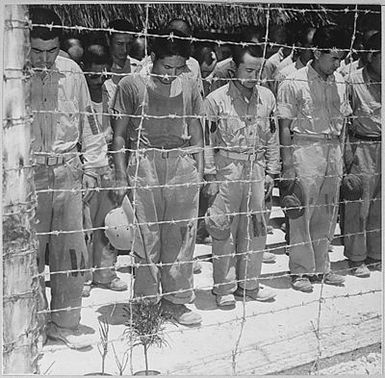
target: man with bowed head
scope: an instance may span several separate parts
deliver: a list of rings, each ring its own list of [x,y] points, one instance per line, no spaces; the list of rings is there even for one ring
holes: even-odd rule
[[[265,197],[270,196],[275,178],[279,173],[279,155],[278,134],[273,119],[276,105],[274,96],[270,90],[257,84],[260,68],[264,63],[262,47],[258,46],[239,47],[235,46],[233,58],[235,69],[233,80],[208,95],[205,100],[205,107],[210,133],[210,144],[205,157],[205,172],[208,183],[207,192],[213,201],[207,212],[206,226],[213,239],[213,257],[214,292],[218,307],[226,307],[235,305],[234,295],[260,301],[272,300],[275,296],[274,291],[259,284],[258,279],[260,274],[267,234],[265,215]]]
[[[31,79],[31,107],[33,112],[31,149],[34,157],[34,181],[37,194],[36,229],[38,235],[38,261],[41,289],[38,310],[46,310],[48,306],[45,294],[44,273],[45,256],[48,252],[50,272],[51,298],[49,317],[39,314],[38,321],[44,339],[45,335],[52,339],[61,341],[71,348],[78,349],[92,345],[87,336],[80,333],[79,328],[84,278],[84,270],[87,265],[87,253],[82,224],[82,188],[86,193],[97,186],[96,176],[98,170],[107,166],[107,147],[103,133],[94,115],[86,80],[79,66],[72,60],[59,56],[61,28],[34,26],[30,33],[30,59],[33,69]],[[40,7],[31,9],[31,24],[61,25],[60,18],[52,10]]]
[[[113,122],[114,136],[113,144],[117,184],[118,187],[131,186],[129,196],[134,202],[137,217],[143,237],[146,259],[137,257],[140,265],[136,272],[134,287],[134,297],[148,297],[156,301],[161,290],[162,294],[161,305],[178,323],[186,325],[200,324],[201,316],[185,305],[194,300],[193,279],[193,255],[195,244],[199,189],[203,171],[203,136],[201,123],[199,118],[203,112],[202,100],[195,80],[187,75],[182,75],[186,70],[186,62],[190,55],[190,42],[176,37],[182,35],[177,31],[173,31],[175,38],[160,38],[152,45],[151,59],[153,63],[151,75],[143,74],[125,77],[119,82],[112,108],[115,114]],[[117,190],[118,202],[123,198],[126,190]],[[130,148],[128,164],[126,160],[125,148]],[[167,29],[163,35],[169,35],[172,31]]]
[[[305,211],[303,215],[295,219],[290,219],[290,243],[289,266],[292,277],[292,287],[296,290],[310,293],[313,289],[312,283],[323,281],[325,284],[340,285],[344,283],[344,277],[334,273],[330,269],[328,246],[332,240],[336,223],[340,182],[342,175],[342,153],[340,137],[343,132],[346,118],[351,112],[347,97],[346,83],[341,75],[335,72],[346,54],[345,49],[349,49],[350,42],[343,30],[336,26],[328,25],[317,29],[313,37],[314,57],[306,66],[289,75],[279,86],[277,95],[282,163],[282,179],[287,180],[296,180],[303,189]]]

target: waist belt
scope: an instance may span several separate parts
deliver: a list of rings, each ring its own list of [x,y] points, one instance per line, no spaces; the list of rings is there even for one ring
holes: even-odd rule
[[[189,147],[182,148],[166,150],[162,149],[149,149],[144,153],[148,153],[159,154],[163,159],[172,158],[176,158],[180,156],[183,156],[201,152],[203,151],[203,147],[193,146]]]
[[[256,158],[256,154],[254,153],[249,153],[245,152],[245,153],[232,152],[220,149],[217,152],[217,154],[231,159],[245,161],[254,161]]]
[[[54,156],[40,155],[36,155],[34,160],[35,164],[42,165],[53,166],[57,165],[61,165],[70,160],[74,157],[72,156]]]
[[[304,139],[321,140],[338,140],[340,137],[338,135],[328,134],[315,134],[299,133],[295,132],[292,137],[296,137]]]
[[[360,135],[350,131],[349,133],[351,136],[360,140],[369,141],[381,141],[381,136],[377,137],[371,137]]]

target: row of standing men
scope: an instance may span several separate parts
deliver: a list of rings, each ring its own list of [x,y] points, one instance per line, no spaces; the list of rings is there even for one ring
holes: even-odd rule
[[[363,201],[346,202],[344,231],[352,235],[345,239],[345,253],[356,275],[367,276],[369,271],[364,262],[381,262],[380,229],[380,120],[381,44],[379,32],[368,39],[365,65],[348,77],[348,82],[336,71],[350,46],[350,40],[338,27],[330,26],[307,32],[307,39],[315,47],[309,58],[302,56],[310,50],[304,48],[296,61],[274,74],[280,84],[272,87],[267,71],[272,59],[265,61],[263,49],[257,44],[236,45],[229,60],[217,63],[213,54],[202,54],[199,62],[191,60],[188,26],[182,19],[169,22],[165,35],[173,32],[175,39],[160,38],[151,44],[151,54],[136,66],[137,74],[130,74],[132,65],[125,49],[129,40],[122,20],[114,23],[113,28],[119,31],[110,35],[110,49],[96,43],[86,47],[81,68],[71,60],[60,56],[60,29],[35,27],[31,30],[32,108],[34,112],[32,149],[36,157],[35,181],[38,197],[36,229],[39,233],[39,269],[42,273],[48,251],[51,276],[51,311],[42,311],[41,322],[42,335],[65,342],[70,348],[81,348],[90,344],[78,331],[82,295],[88,295],[91,282],[112,290],[126,290],[126,284],[118,278],[113,267],[117,254],[103,231],[105,216],[128,196],[135,206],[136,219],[140,226],[135,236],[132,250],[139,264],[135,274],[134,295],[158,300],[161,292],[162,307],[182,325],[201,324],[201,316],[185,305],[194,301],[193,278],[193,260],[200,188],[205,182],[203,190],[209,201],[204,223],[212,238],[214,281],[213,291],[218,307],[234,306],[236,295],[259,301],[273,301],[276,293],[258,283],[266,243],[266,201],[271,195],[275,180],[285,181],[303,209],[289,220],[290,245],[289,264],[294,289],[310,292],[315,281],[336,285],[343,284],[345,278],[330,271],[328,251],[337,219],[340,183],[343,173],[343,148],[350,160],[345,166],[360,179],[363,186]],[[33,24],[61,25],[60,19],[52,11],[39,9],[31,14]],[[112,53],[112,78],[102,80]],[[48,309],[42,278],[40,309]],[[216,66],[212,75],[201,69]],[[224,85],[208,93],[222,79]],[[279,61],[284,55],[280,49],[275,57]],[[112,151],[110,161],[107,152],[108,143]],[[87,251],[84,234],[89,246]]]

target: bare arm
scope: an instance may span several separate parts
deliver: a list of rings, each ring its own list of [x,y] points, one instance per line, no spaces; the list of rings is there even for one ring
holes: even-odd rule
[[[128,182],[126,171],[127,166],[126,157],[125,147],[126,135],[126,131],[128,127],[128,117],[123,117],[113,116],[112,119],[112,126],[114,130],[114,135],[113,139],[112,148],[114,152],[113,156],[115,168],[115,177],[116,183],[118,187],[127,186]],[[117,189],[115,194],[117,202],[120,203],[123,197],[127,190],[125,189]]]

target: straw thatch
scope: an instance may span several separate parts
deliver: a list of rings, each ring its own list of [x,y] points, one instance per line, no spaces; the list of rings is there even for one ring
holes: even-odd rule
[[[282,24],[291,25],[294,29],[303,24],[311,25],[316,27],[328,23],[338,24],[352,31],[355,17],[355,5],[289,4],[228,3],[148,3],[136,4],[127,2],[122,4],[82,4],[46,5],[57,12],[65,26],[79,26],[93,28],[106,28],[111,20],[122,18],[126,19],[132,23],[136,31],[140,32],[146,26],[148,30],[157,31],[173,18],[181,18],[187,20],[192,27],[193,35],[201,36],[203,31],[212,32],[225,40],[241,26],[250,25],[266,26],[267,14],[269,14],[269,26]],[[358,18],[357,29],[381,28],[381,14],[372,14],[371,11],[380,11],[380,6],[366,5],[359,5],[357,9],[368,11],[368,13],[360,13]],[[148,12],[148,19],[146,24],[146,12]]]
[[[182,18],[188,21],[195,32],[199,30],[214,30],[218,32],[232,32],[237,25],[265,25],[267,12],[269,5],[252,3],[242,5],[218,4],[174,4],[154,3],[149,5],[143,4],[126,4],[90,4],[56,5],[51,6],[60,16],[64,25],[71,26],[78,25],[88,27],[106,27],[111,20],[119,18],[124,18],[130,21],[138,32],[142,30],[146,21],[146,6],[149,14],[147,28],[152,29],[158,29],[173,18]],[[281,9],[270,9],[270,24],[284,24],[290,22],[304,22],[314,25],[325,23],[331,21],[328,13],[322,12],[320,5],[306,5],[306,8],[321,10],[317,12],[300,12],[291,10],[291,8],[305,8],[303,6],[288,4],[284,5],[272,4],[274,8],[281,7]]]

